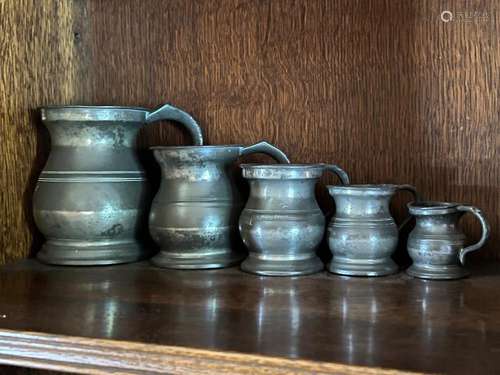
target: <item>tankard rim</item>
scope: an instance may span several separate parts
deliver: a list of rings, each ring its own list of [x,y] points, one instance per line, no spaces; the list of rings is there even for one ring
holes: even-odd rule
[[[42,121],[47,122],[71,122],[75,121],[90,122],[134,122],[143,125],[146,116],[150,111],[147,109],[139,107],[113,106],[97,106],[75,105],[52,105],[39,108],[41,115]]]
[[[196,145],[174,146],[161,146],[163,145],[151,146],[148,148],[151,150],[181,150],[185,149],[190,150],[199,150],[218,149],[241,148],[245,146],[241,144],[231,144],[229,145]]]
[[[256,168],[260,168],[287,169],[292,169],[313,168],[324,168],[324,165],[319,163],[315,164],[299,163],[277,164],[271,164],[251,163],[244,163],[239,166],[242,168],[253,168],[258,169]]]
[[[326,185],[327,188],[330,193],[341,193],[352,195],[392,195],[397,190],[400,185],[394,184],[353,184],[349,185]]]
[[[457,207],[461,204],[454,202],[430,201],[413,201],[406,204],[411,214],[424,215],[431,215],[451,213],[457,211]]]
[[[253,179],[274,179],[278,180],[291,179],[319,179],[323,173],[325,166],[319,163],[315,164],[272,164],[250,163],[245,163],[240,165],[242,172],[244,178]]]
[[[100,105],[45,105],[47,106],[42,106],[38,109],[50,109],[50,110],[54,109],[58,110],[59,109],[70,109],[74,108],[77,109],[93,109],[97,110],[101,109],[105,109],[128,110],[134,110],[150,112],[150,110],[144,107],[128,106]]]

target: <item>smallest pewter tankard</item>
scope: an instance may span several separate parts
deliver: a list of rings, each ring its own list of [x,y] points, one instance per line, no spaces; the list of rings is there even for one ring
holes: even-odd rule
[[[270,165],[242,164],[243,175],[250,183],[250,196],[239,220],[239,227],[242,240],[249,250],[249,255],[240,267],[244,271],[261,275],[278,276],[294,276],[314,273],[322,270],[324,266],[315,251],[324,236],[325,226],[325,218],[315,198],[315,186],[325,170],[333,171],[345,185],[349,183],[348,175],[336,165],[316,164],[276,164]]]
[[[390,213],[389,208],[390,201],[397,190],[408,190],[419,200],[415,189],[412,185],[401,185],[384,184],[376,185],[327,186],[330,194],[335,199],[336,212],[328,227],[328,244],[333,256],[332,260],[327,269],[333,273],[352,276],[380,276],[392,274],[398,271],[398,265],[390,258],[396,249],[398,241],[398,229],[394,220]]]
[[[428,279],[458,279],[468,275],[468,271],[463,267],[466,254],[479,249],[484,245],[489,235],[489,225],[479,208],[453,203],[423,201],[425,202],[412,202],[408,204],[409,212],[416,217],[416,224],[409,236],[407,248],[413,263],[407,271],[409,275],[419,278]],[[479,219],[482,227],[482,235],[480,241],[473,245],[464,247],[466,237],[458,227],[458,221],[465,212],[470,212]]]

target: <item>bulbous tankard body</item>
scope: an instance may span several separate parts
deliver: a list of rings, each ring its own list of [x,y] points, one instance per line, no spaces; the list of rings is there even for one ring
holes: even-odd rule
[[[249,256],[241,265],[242,270],[260,275],[281,276],[289,276],[309,274],[320,271],[324,268],[322,261],[316,254],[316,250],[324,235],[325,229],[325,218],[316,200],[314,188],[325,170],[330,170],[339,176],[343,184],[349,184],[348,175],[336,165],[322,164],[257,165],[253,164],[242,164],[243,175],[250,183],[250,196],[239,220],[240,234],[249,251]]]
[[[408,185],[381,184],[377,185],[328,186],[329,192],[335,201],[336,211],[328,227],[328,244],[333,256],[328,268],[330,272],[344,275],[359,276],[382,276],[398,272],[398,267],[390,256],[395,252],[398,242],[398,228],[389,210],[390,201],[397,190],[408,190],[418,199],[415,187]]]
[[[288,159],[284,153],[267,142],[262,142],[247,147],[240,145],[162,147],[152,147],[154,155],[161,168],[162,178],[160,188],[153,201],[149,219],[150,233],[155,242],[160,245],[161,250],[152,260],[153,264],[160,267],[182,269],[203,269],[227,267],[240,262],[244,256],[237,226],[239,216],[243,207],[242,197],[236,182],[236,163],[239,157],[252,153],[264,153],[274,157],[278,162],[289,163]]]
[[[484,245],[489,235],[489,225],[481,211],[475,207],[455,203],[422,201],[424,202],[412,202],[408,204],[409,212],[416,217],[416,226],[409,235],[407,248],[413,263],[407,271],[409,275],[420,278],[429,279],[458,279],[468,275],[467,269],[463,267],[466,254],[479,249]],[[482,236],[478,243],[465,247],[466,237],[458,226],[459,219],[467,212],[471,213],[479,219],[482,227]]]
[[[48,160],[38,180],[33,197],[33,212],[36,225],[47,240],[37,255],[38,259],[46,263],[68,265],[97,265],[130,262],[148,256],[148,251],[142,242],[147,229],[147,212],[151,199],[148,183],[136,147],[136,138],[140,128],[147,123],[160,120],[175,120],[186,125],[198,144],[202,143],[201,131],[192,116],[168,104],[153,112],[143,108],[98,106],[70,106],[46,107],[41,109],[42,121],[49,131],[51,140],[51,149]]]

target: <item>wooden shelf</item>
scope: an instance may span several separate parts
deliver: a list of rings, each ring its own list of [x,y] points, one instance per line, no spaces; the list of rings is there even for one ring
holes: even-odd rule
[[[32,259],[0,268],[0,363],[83,373],[118,373],[163,372],[216,374],[232,373],[376,373],[405,371],[472,374],[500,372],[500,275],[497,264],[477,266],[472,277],[460,281],[434,282],[412,279],[404,274],[381,278],[347,278],[324,273],[300,278],[267,278],[244,274],[236,268],[207,271],[177,271],[152,268],[146,262],[112,267],[73,268],[43,266]]]

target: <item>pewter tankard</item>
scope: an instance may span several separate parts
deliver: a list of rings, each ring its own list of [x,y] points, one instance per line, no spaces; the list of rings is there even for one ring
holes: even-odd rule
[[[316,254],[316,250],[324,235],[325,227],[325,218],[315,198],[315,185],[325,170],[332,170],[344,184],[350,183],[347,174],[336,165],[316,164],[309,165],[305,164],[273,165],[242,164],[243,175],[250,183],[250,196],[239,220],[240,234],[249,251],[249,256],[241,265],[242,270],[260,275],[281,276],[289,276],[309,274],[322,270],[324,265]]]
[[[468,275],[468,271],[462,266],[465,262],[465,254],[480,249],[485,243],[489,235],[489,225],[481,211],[476,207],[452,203],[423,201],[425,202],[412,202],[408,204],[409,212],[416,217],[416,225],[409,236],[407,248],[413,263],[407,271],[409,275],[420,278],[429,279],[458,279]],[[467,212],[471,213],[479,219],[482,227],[482,234],[478,243],[464,248],[466,237],[458,227],[458,222],[462,215]]]
[[[328,267],[329,272],[345,275],[360,276],[379,276],[391,274],[397,272],[398,268],[391,256],[396,249],[398,241],[398,229],[389,211],[390,200],[397,190],[408,190],[418,199],[415,187],[408,185],[366,185],[328,186],[329,193],[335,199],[336,212],[328,227],[328,243],[333,256],[332,260]]]
[[[188,114],[168,104],[153,112],[143,108],[100,106],[72,106],[46,107],[41,109],[42,121],[49,131],[51,139],[51,149],[48,160],[39,178],[33,197],[33,210],[35,223],[47,240],[37,255],[38,259],[46,263],[66,265],[98,265],[131,262],[145,257],[148,252],[141,239],[147,227],[147,210],[151,200],[148,184],[135,147],[138,131],[145,124],[160,120],[175,120],[185,125],[194,137],[196,144],[202,144],[202,133],[195,120]]]
[[[243,205],[241,195],[236,185],[237,169],[234,165],[240,156],[252,153],[266,153],[282,163],[290,162],[285,154],[274,146],[266,142],[262,142],[246,147],[240,145],[173,147],[153,147],[154,156],[161,168],[162,178],[160,188],[153,201],[149,221],[150,232],[154,241],[160,245],[161,250],[152,260],[153,264],[161,267],[183,269],[202,269],[226,267],[240,262],[245,255],[237,250],[242,248],[238,233],[237,222]]]

